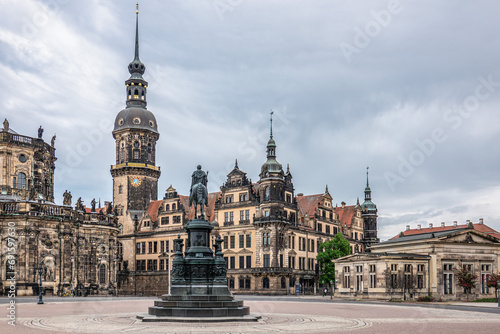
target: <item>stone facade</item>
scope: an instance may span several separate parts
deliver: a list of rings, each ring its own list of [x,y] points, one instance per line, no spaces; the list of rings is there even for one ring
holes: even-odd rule
[[[486,285],[487,275],[499,273],[500,247],[500,240],[494,236],[499,234],[482,223],[464,227],[460,226],[450,229],[430,228],[431,232],[425,231],[419,234],[403,235],[385,242],[380,243],[370,246],[371,253],[361,253],[351,255],[335,260],[336,268],[336,283],[337,289],[335,295],[339,297],[349,297],[387,299],[412,299],[422,296],[431,296],[436,299],[449,300],[460,300],[482,298],[490,298],[494,296],[494,289],[489,289]],[[457,269],[466,268],[477,275],[476,287],[467,293],[457,283]],[[491,231],[491,233],[480,232],[480,230]]]

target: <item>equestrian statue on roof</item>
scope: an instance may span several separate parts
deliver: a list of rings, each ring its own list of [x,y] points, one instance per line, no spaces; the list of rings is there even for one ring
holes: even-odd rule
[[[208,193],[207,189],[208,175],[208,171],[206,174],[202,169],[201,165],[197,165],[197,170],[193,172],[192,177],[192,182],[190,191],[189,204],[190,208],[194,203],[195,211],[195,219],[199,218],[204,219],[204,206],[208,206]],[[197,211],[198,203],[200,206],[200,215],[197,215]]]

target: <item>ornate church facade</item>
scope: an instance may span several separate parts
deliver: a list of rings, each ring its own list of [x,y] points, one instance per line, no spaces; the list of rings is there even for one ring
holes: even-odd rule
[[[50,144],[43,140],[43,128],[38,129],[38,137],[31,137],[20,134],[13,130],[6,118],[0,136],[0,159],[2,167],[0,177],[0,294],[16,293],[18,295],[28,295],[37,294],[39,290],[39,276],[35,267],[42,267],[42,287],[44,292],[61,295],[71,293],[82,294],[116,291],[116,265],[118,261],[119,247],[117,240],[118,226],[114,216],[104,208],[85,208],[80,199],[74,209],[71,205],[71,194],[66,192],[63,206],[54,203],[55,138],[53,136]]]

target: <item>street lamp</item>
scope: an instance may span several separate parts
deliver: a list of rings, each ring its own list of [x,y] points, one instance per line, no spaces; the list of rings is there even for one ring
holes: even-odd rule
[[[498,279],[497,282],[497,289],[500,288],[500,279]],[[498,296],[498,307],[500,307],[500,293]]]
[[[47,269],[47,267],[43,265],[43,262],[40,262],[39,266],[37,268],[36,264],[34,268],[35,272],[35,278],[38,271],[39,277],[39,296],[37,304],[44,304],[42,294],[42,273],[45,273]]]
[[[333,299],[333,282],[334,281],[330,280],[330,287],[331,295],[331,299]]]

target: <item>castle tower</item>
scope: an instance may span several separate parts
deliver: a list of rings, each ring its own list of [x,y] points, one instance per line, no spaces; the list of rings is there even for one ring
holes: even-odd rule
[[[365,249],[371,245],[379,242],[377,235],[377,207],[371,200],[371,189],[369,185],[368,172],[368,166],[367,168],[367,181],[365,189],[365,200],[361,206],[362,211],[362,215],[364,229],[362,242],[365,244]]]
[[[111,166],[111,174],[113,178],[113,203],[118,214],[119,223],[122,224],[122,233],[130,233],[134,231],[133,220],[136,214],[140,219],[143,211],[148,207],[150,201],[157,200],[157,186],[160,175],[160,168],[155,165],[156,155],[156,143],[159,137],[156,119],[153,113],[147,109],[147,101],[146,97],[148,84],[143,77],[146,68],[139,57],[138,20],[138,8],[137,6],[136,17],[135,55],[133,61],[129,64],[128,69],[131,75],[129,79],[125,81],[126,87],[126,108],[119,112],[115,120],[113,134],[116,144],[116,165]]]
[[[253,225],[257,226],[256,239],[257,248],[263,255],[262,259],[257,258],[257,266],[266,267],[279,267],[285,258],[286,237],[289,226],[296,224],[296,204],[294,200],[294,192],[292,180],[292,176],[288,167],[286,173],[281,165],[276,159],[276,150],[277,146],[272,134],[272,117],[273,113],[271,111],[270,128],[270,138],[267,145],[267,159],[261,168],[260,178],[258,182],[258,190],[259,208]],[[271,280],[271,290],[273,288],[274,280]]]

